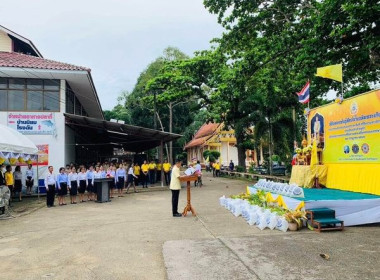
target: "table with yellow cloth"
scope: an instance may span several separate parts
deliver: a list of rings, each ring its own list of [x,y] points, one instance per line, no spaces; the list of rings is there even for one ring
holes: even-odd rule
[[[296,184],[299,186],[307,188],[311,188],[313,187],[315,178],[318,178],[320,184],[325,185],[326,185],[327,179],[327,173],[328,169],[326,165],[316,165],[312,166],[304,165],[294,165],[292,168],[291,176],[289,184]]]

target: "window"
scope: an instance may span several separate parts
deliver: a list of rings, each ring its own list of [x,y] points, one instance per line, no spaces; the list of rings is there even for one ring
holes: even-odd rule
[[[77,98],[75,96],[75,113],[73,114],[80,115],[82,114],[82,108],[81,104]]]
[[[69,85],[66,82],[66,113],[74,114],[74,100],[75,96]]]
[[[84,116],[88,116],[88,115],[81,103],[77,97],[74,91],[73,91],[68,83],[66,83],[66,112],[72,114]]]
[[[27,110],[34,111],[41,111],[43,107],[43,92],[41,91],[28,91],[27,94]]]
[[[45,91],[44,94],[44,111],[59,111],[59,92],[49,91]],[[58,103],[57,101],[58,99]]]
[[[9,79],[9,88],[12,89],[24,89],[25,87],[25,79],[21,79],[11,78],[13,79]]]
[[[27,89],[36,90],[42,90],[43,88],[43,80],[35,79],[28,79],[27,82]]]
[[[1,78],[0,76],[0,89],[7,89],[8,87],[7,83],[7,79],[5,78]]]
[[[4,111],[7,110],[8,105],[8,101],[6,100],[8,100],[7,95],[8,95],[7,90],[0,90],[0,111]]]
[[[60,111],[60,80],[55,80],[31,79],[10,78],[0,78],[0,111]]]
[[[25,92],[22,90],[9,90],[8,93],[8,109],[11,110],[24,110],[25,100]]]

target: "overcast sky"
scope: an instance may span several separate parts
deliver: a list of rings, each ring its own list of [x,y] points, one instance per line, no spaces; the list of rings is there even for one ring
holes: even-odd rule
[[[1,0],[0,14],[1,12],[0,24],[9,29],[31,40],[42,54],[46,58],[91,68],[93,77],[102,106],[103,110],[112,109],[117,103],[116,99],[122,90],[132,90],[140,73],[145,69],[147,65],[158,57],[167,46],[174,46],[191,56],[195,50],[209,49],[211,38],[220,37],[223,31],[215,16],[210,14],[204,7],[201,0],[67,0],[63,1],[41,0]]]

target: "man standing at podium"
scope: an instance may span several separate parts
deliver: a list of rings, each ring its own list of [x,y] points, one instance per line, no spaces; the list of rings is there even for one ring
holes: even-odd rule
[[[175,164],[172,170],[172,172],[170,184],[170,188],[172,193],[172,209],[173,217],[180,217],[183,215],[179,213],[178,212],[178,200],[181,187],[180,178],[180,174],[181,160],[177,159]]]

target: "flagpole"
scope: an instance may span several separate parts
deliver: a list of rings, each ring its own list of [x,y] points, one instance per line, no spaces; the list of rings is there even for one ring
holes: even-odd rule
[[[309,91],[309,96],[308,109],[310,109],[310,88]],[[308,83],[310,83],[310,81],[308,78]]]
[[[344,87],[343,87],[343,73],[342,73],[341,91],[343,92],[341,94],[342,94],[342,99],[344,94]],[[343,71],[342,71],[343,72]]]

